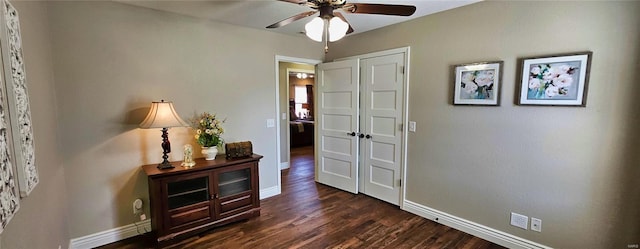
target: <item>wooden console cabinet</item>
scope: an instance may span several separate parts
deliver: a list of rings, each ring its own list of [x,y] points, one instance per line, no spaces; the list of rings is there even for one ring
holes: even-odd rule
[[[196,166],[189,168],[181,167],[179,162],[172,162],[175,168],[162,170],[158,169],[156,164],[142,166],[148,177],[150,203],[153,234],[159,246],[173,243],[179,239],[189,237],[214,227],[260,215],[259,194],[258,162],[263,156],[255,154],[248,158],[236,159],[227,159],[219,155],[215,160],[207,161],[203,159],[196,159]]]

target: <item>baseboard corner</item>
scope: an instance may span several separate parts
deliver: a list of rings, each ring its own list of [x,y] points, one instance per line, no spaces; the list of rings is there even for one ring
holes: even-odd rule
[[[264,199],[278,195],[281,193],[281,189],[280,186],[274,186],[272,187],[267,188],[263,189],[260,189],[260,198],[261,200]]]
[[[290,163],[288,162],[283,162],[281,163],[280,164],[280,170],[288,169],[290,167]]]

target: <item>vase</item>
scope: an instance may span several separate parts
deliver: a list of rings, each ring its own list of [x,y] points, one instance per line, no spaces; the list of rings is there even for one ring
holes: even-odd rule
[[[214,160],[218,152],[218,150],[216,146],[211,146],[213,147],[202,147],[202,149],[201,153],[205,156],[205,160]]]

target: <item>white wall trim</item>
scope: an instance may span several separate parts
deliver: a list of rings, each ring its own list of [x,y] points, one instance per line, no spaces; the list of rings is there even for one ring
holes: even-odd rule
[[[534,249],[552,249],[550,247],[518,237],[514,235],[491,228],[462,218],[434,209],[425,206],[408,200],[404,200],[404,210],[436,222],[456,229],[509,248]]]
[[[281,130],[280,105],[279,104],[280,100],[279,73],[279,62],[283,62],[302,63],[315,65],[321,63],[322,61],[313,59],[309,59],[292,57],[279,55],[275,55],[275,91],[276,95],[275,97],[276,129],[276,159],[278,165],[282,161],[281,156],[281,142],[282,142],[280,138],[281,134],[280,130]],[[273,187],[260,191],[261,199],[267,198],[281,193],[281,173],[279,169],[277,172],[277,186],[275,186],[276,190],[271,190],[275,187]]]
[[[281,192],[281,188],[278,184],[277,186],[270,187],[265,189],[260,189],[260,200],[275,196],[280,194]],[[277,173],[280,174],[280,172]]]
[[[280,164],[280,170],[288,169],[290,167],[290,163],[288,162],[283,162],[281,163]]]
[[[139,225],[132,224],[92,234],[77,238],[71,239],[69,245],[69,249],[87,249],[101,246],[136,236],[151,230],[151,223],[149,218],[147,220],[137,223]],[[281,192],[280,186],[275,186],[260,190],[260,199],[265,199],[274,196],[279,195]]]
[[[120,227],[100,232],[77,238],[71,239],[69,245],[69,249],[85,249],[92,248],[105,245],[142,234],[147,231],[151,231],[151,223],[149,218],[147,220],[137,223],[139,225],[131,224]]]

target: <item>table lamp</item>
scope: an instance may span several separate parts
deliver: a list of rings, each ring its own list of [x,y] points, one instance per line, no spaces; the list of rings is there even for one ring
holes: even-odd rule
[[[145,119],[140,124],[140,128],[146,129],[157,128],[162,128],[162,135],[163,141],[161,145],[163,150],[163,160],[157,167],[160,169],[168,169],[175,167],[169,163],[167,154],[171,152],[170,142],[168,138],[168,128],[173,127],[182,127],[189,126],[184,120],[179,117],[174,108],[172,102],[166,102],[162,99],[161,102],[152,102],[150,110]]]

